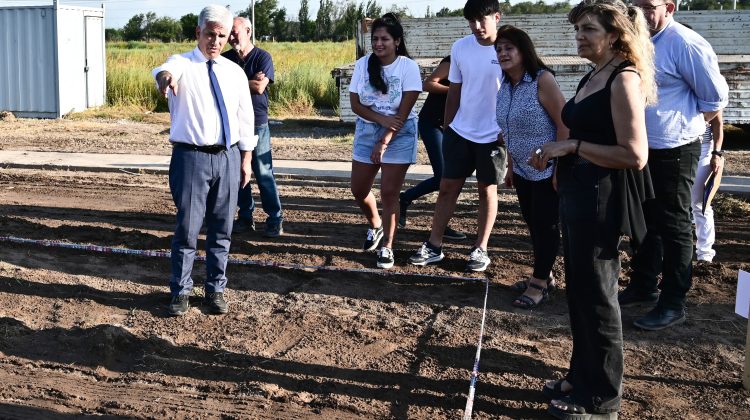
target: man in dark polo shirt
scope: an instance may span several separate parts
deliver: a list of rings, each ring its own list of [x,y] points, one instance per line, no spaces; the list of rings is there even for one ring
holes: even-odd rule
[[[283,234],[283,221],[281,204],[273,171],[272,155],[268,119],[268,85],[274,82],[274,69],[271,55],[266,51],[254,46],[252,42],[252,24],[246,17],[235,17],[229,39],[232,48],[221,55],[238,64],[244,71],[249,81],[255,120],[255,132],[258,136],[258,143],[252,154],[252,170],[258,185],[262,207],[267,216],[264,236],[274,238]],[[234,225],[234,232],[241,233],[255,230],[253,215],[255,204],[253,200],[251,182],[240,190],[238,199],[239,215]]]

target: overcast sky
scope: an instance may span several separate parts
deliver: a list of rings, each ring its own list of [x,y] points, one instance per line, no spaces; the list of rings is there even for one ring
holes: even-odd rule
[[[183,15],[190,13],[198,14],[205,5],[212,3],[224,5],[229,5],[232,11],[245,10],[251,2],[249,0],[239,1],[217,0],[70,0],[60,0],[61,4],[92,6],[98,7],[103,3],[105,7],[105,26],[109,28],[121,28],[133,15],[151,11],[160,16],[168,16],[179,19]],[[444,7],[455,9],[463,6],[466,0],[408,0],[404,1],[384,0],[377,1],[386,10],[394,3],[401,5],[408,3],[409,9],[414,16],[423,17],[428,5],[433,13]],[[287,17],[296,20],[300,6],[300,0],[278,0],[279,7],[285,7],[287,11]],[[53,0],[0,0],[0,6],[17,5],[28,5],[51,4]],[[308,0],[310,9],[310,17],[314,20],[321,0]]]

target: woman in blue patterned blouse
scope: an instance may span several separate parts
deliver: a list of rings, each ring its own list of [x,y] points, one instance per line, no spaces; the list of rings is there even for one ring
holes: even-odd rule
[[[561,112],[565,101],[552,72],[538,57],[531,39],[524,31],[510,25],[505,25],[499,28],[495,45],[499,62],[504,74],[504,80],[497,96],[497,120],[510,157],[504,184],[509,187],[515,187],[523,217],[529,229],[534,255],[534,268],[531,276],[514,284],[513,288],[524,292],[512,304],[517,307],[530,310],[548,297],[548,289],[554,282],[551,272],[559,248],[560,236],[558,221],[558,198],[553,185],[553,168],[551,164],[541,172],[529,165],[529,156],[547,142],[568,138],[568,130],[561,120]]]

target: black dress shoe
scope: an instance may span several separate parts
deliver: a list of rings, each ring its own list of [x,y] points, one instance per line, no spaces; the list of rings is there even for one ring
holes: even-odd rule
[[[208,311],[213,314],[226,314],[228,311],[228,307],[227,303],[224,298],[224,294],[221,292],[216,292],[212,293],[207,293],[204,302],[204,304],[208,306]]]
[[[656,307],[649,312],[644,316],[635,321],[634,325],[642,329],[651,331],[660,330],[684,322],[686,319],[686,312],[684,308],[680,309],[672,309]]]
[[[189,295],[183,294],[184,295],[173,296],[170,303],[169,308],[169,314],[172,316],[181,316],[188,312],[190,306],[189,303]]]
[[[659,300],[659,292],[644,293],[632,287],[626,287],[625,289],[618,293],[618,302],[621,307],[625,307],[654,304]]]

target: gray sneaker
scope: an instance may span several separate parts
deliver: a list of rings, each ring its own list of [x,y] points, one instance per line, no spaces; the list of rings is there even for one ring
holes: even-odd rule
[[[363,246],[363,251],[371,251],[376,250],[378,246],[383,237],[383,227],[375,228],[368,229],[366,239]]]
[[[184,295],[173,296],[169,306],[169,314],[172,316],[181,316],[188,312],[189,308],[189,295],[183,294]]]
[[[443,260],[444,256],[442,252],[442,248],[434,248],[428,243],[430,242],[425,242],[416,253],[409,258],[409,263],[413,265],[424,266],[431,263],[435,263]]]
[[[466,266],[466,269],[471,271],[480,272],[485,271],[490,263],[490,259],[488,256],[486,251],[476,246],[472,251],[469,257],[469,260]]]
[[[281,220],[279,223],[267,223],[263,236],[269,238],[276,238],[282,236],[284,232]]]

